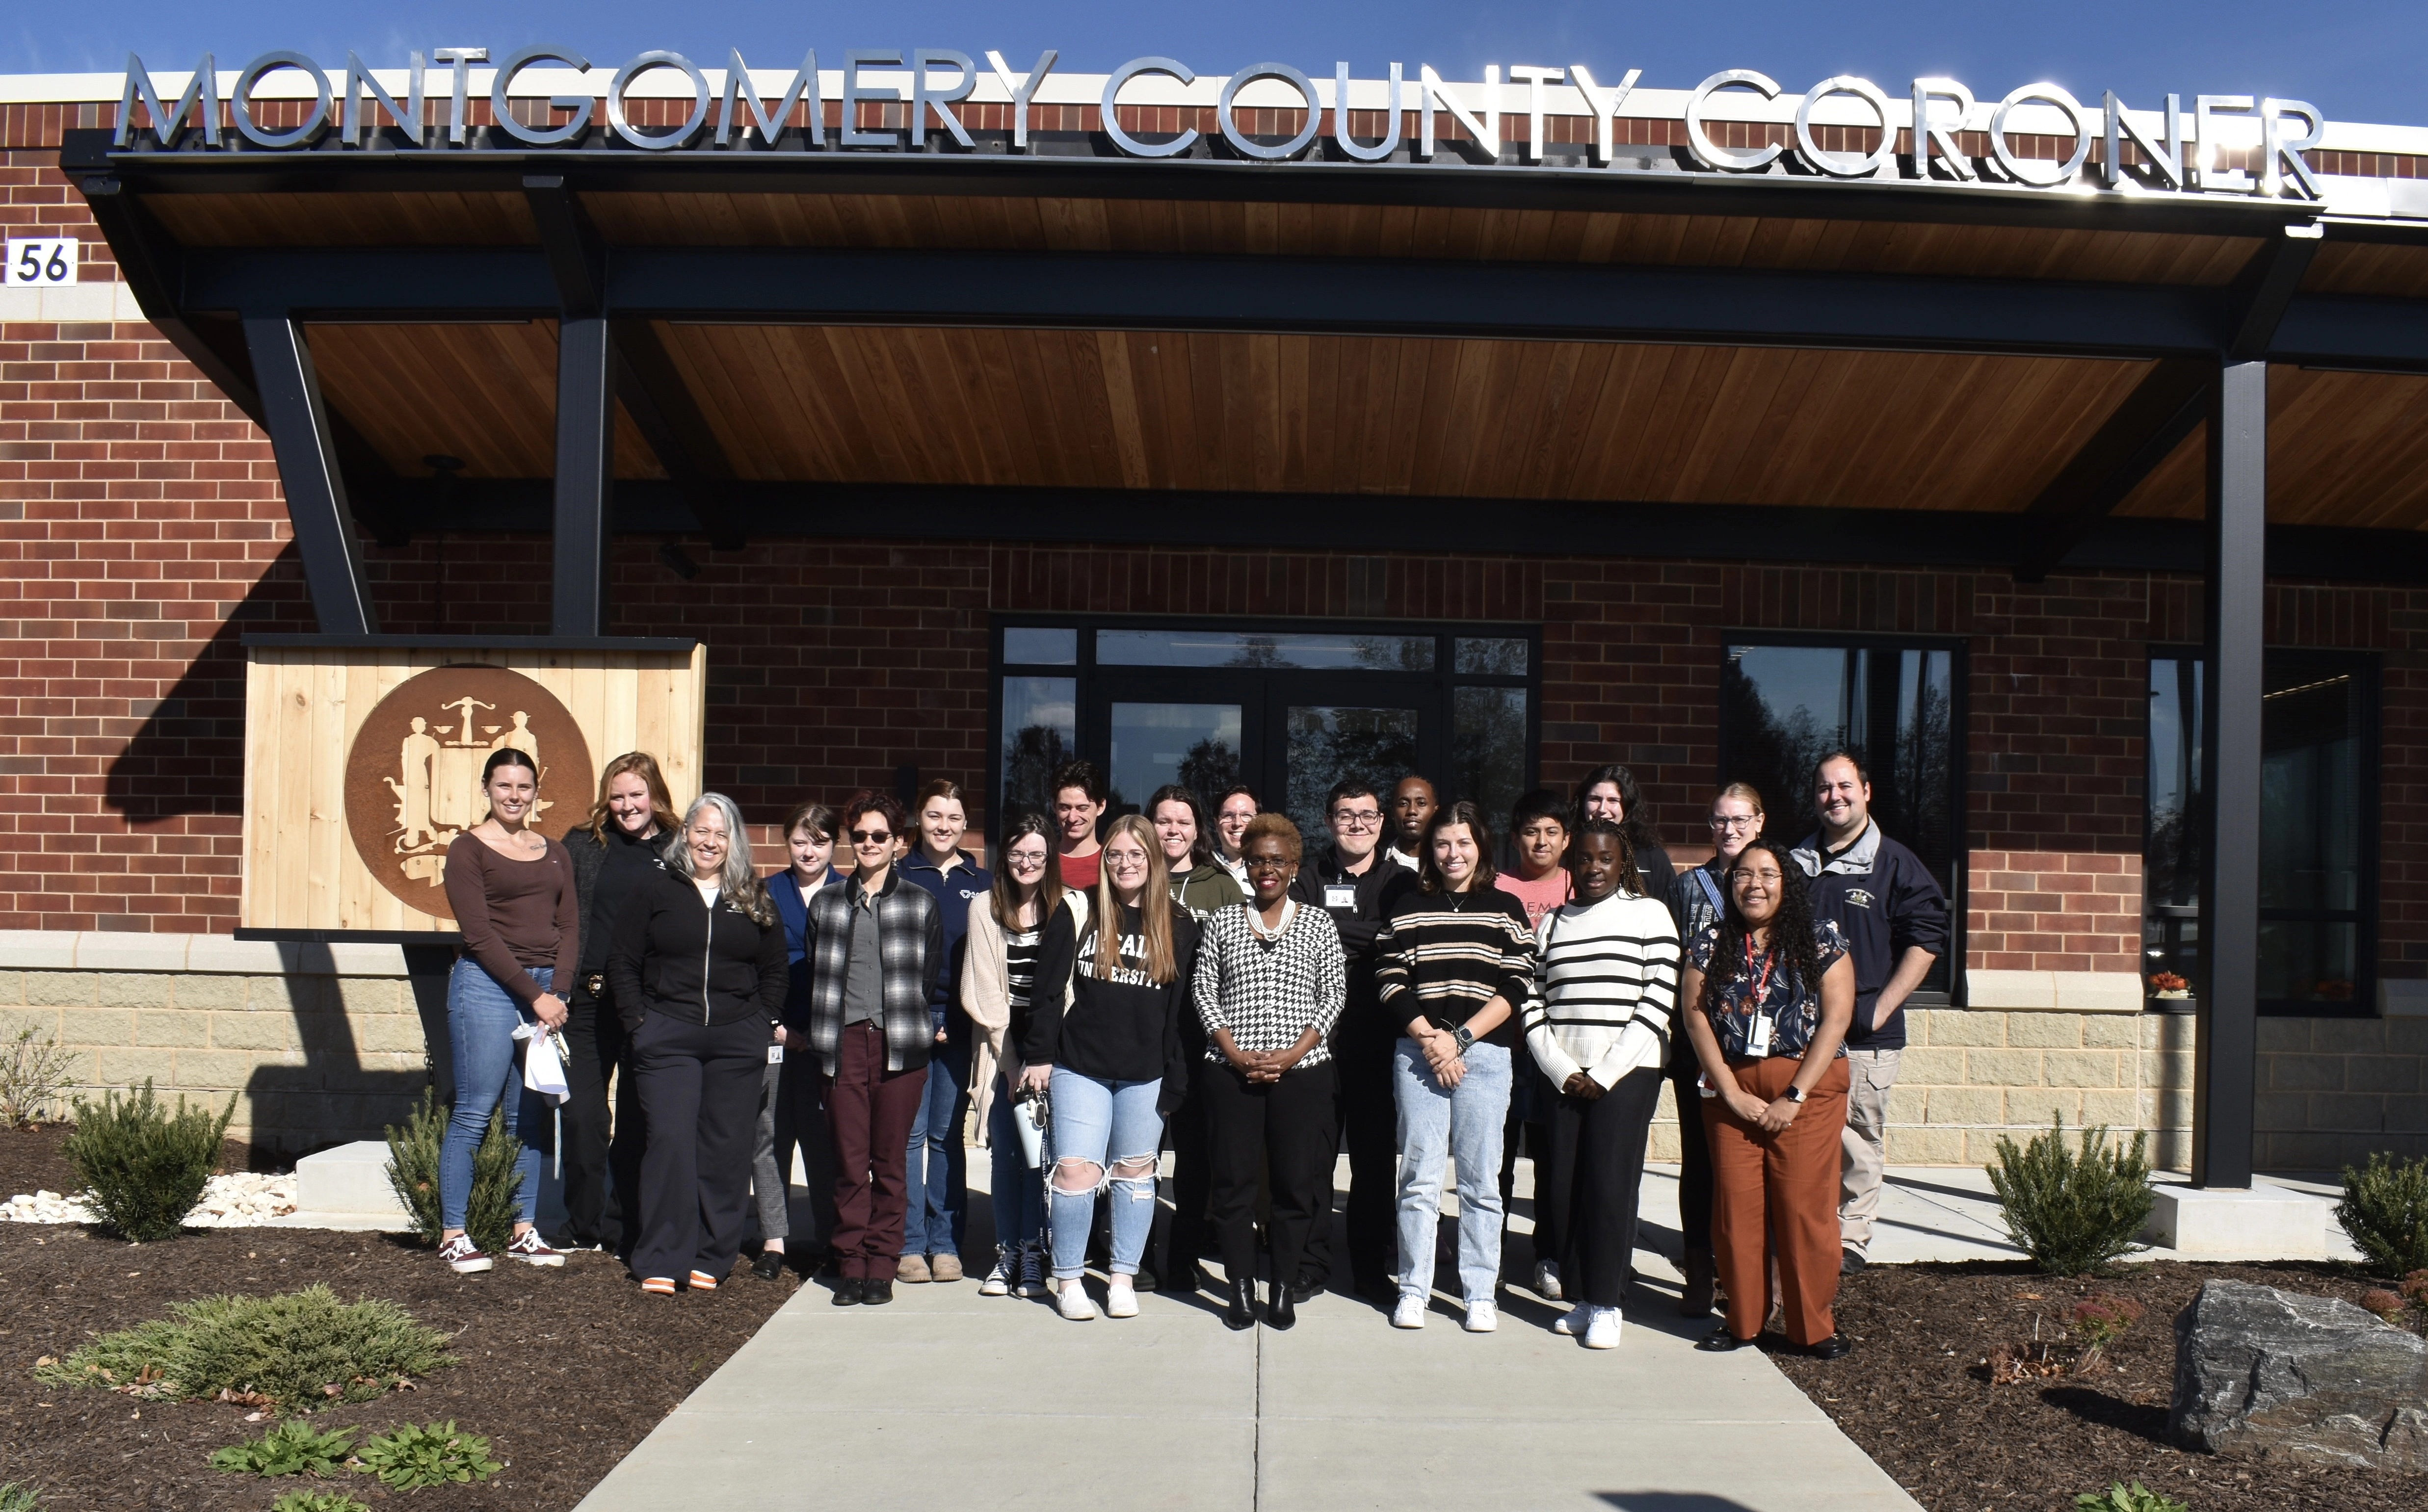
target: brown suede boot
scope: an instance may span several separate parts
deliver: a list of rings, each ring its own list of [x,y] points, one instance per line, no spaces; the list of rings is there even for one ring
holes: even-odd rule
[[[1712,1310],[1714,1302],[1715,1264],[1714,1256],[1707,1252],[1687,1251],[1683,1257],[1684,1280],[1679,1308],[1680,1315],[1687,1317],[1706,1317]]]

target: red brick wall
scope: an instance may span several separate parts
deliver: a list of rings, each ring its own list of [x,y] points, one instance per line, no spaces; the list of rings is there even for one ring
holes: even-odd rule
[[[1998,970],[2137,972],[2141,970],[2142,857],[2092,852],[2018,852],[1974,850],[1967,858],[1967,967]]]

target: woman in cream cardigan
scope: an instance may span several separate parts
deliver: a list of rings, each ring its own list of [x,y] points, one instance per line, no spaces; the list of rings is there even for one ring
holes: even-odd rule
[[[980,1287],[981,1295],[1042,1295],[1045,1276],[1043,1174],[1025,1162],[1009,1093],[1023,1073],[1017,1049],[1025,1031],[1042,925],[1063,895],[1051,830],[1043,815],[1025,813],[1012,820],[1001,842],[1001,862],[987,902],[970,910],[960,986],[961,1005],[982,1033],[974,1052],[971,1081],[979,1128],[991,1151],[993,1201],[999,1257]]]

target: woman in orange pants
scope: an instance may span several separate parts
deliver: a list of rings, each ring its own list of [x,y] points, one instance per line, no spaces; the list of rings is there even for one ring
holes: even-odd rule
[[[1835,1330],[1831,1309],[1839,1276],[1838,1203],[1840,1149],[1849,1080],[1841,1047],[1852,1016],[1855,982],[1845,938],[1833,922],[1813,920],[1801,871],[1780,843],[1760,838],[1746,845],[1726,874],[1728,908],[1690,944],[1681,999],[1697,1010],[1682,1015],[1705,1076],[1702,1110],[1714,1171],[1714,1258],[1729,1300],[1726,1323],[1697,1347],[1725,1351],[1750,1344],[1761,1331],[1767,1296],[1766,1256],[1777,1252],[1788,1340],[1817,1358],[1839,1359],[1851,1348]]]

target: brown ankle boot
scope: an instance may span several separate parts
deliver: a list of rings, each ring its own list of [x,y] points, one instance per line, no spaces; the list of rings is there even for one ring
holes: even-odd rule
[[[1715,1273],[1714,1258],[1711,1253],[1688,1251],[1684,1256],[1684,1280],[1679,1308],[1680,1315],[1687,1317],[1701,1317],[1712,1312],[1714,1299]]]

